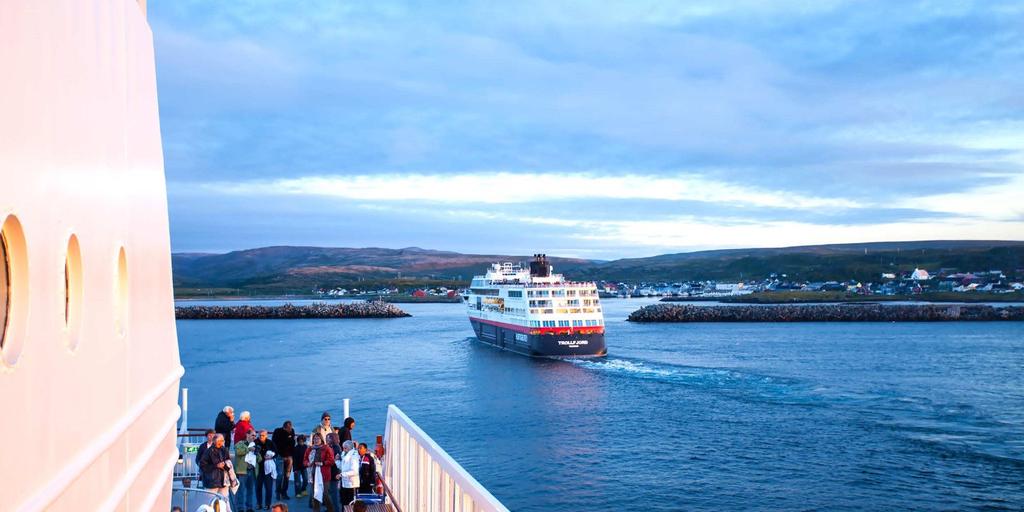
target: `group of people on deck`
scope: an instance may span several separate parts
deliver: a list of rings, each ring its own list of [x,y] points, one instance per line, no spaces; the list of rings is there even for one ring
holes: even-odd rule
[[[354,510],[365,510],[365,504],[355,499],[358,493],[376,493],[379,462],[365,443],[357,443],[353,438],[355,419],[346,417],[341,428],[333,426],[330,412],[324,412],[309,436],[296,434],[291,421],[286,421],[271,433],[264,429],[258,430],[253,426],[250,411],[241,412],[236,423],[233,407],[227,405],[217,416],[215,427],[206,432],[206,441],[197,448],[196,460],[201,472],[204,487],[230,500],[234,512],[250,512],[257,510],[289,510],[281,501],[289,500],[289,476],[294,475],[294,498],[309,497],[309,506],[315,511],[343,512],[345,506],[351,504]]]

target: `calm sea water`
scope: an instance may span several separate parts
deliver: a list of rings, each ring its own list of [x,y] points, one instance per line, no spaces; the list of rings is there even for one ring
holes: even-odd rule
[[[372,435],[382,434],[387,403],[395,403],[512,510],[682,510],[1021,509],[1024,505],[1024,323],[793,324],[629,324],[628,313],[650,300],[605,300],[609,358],[584,362],[533,360],[474,343],[461,304],[402,304],[415,317],[389,320],[178,321],[177,326],[193,427],[210,424],[224,403],[252,411],[256,426],[272,428],[289,418],[304,432],[312,428],[325,408],[341,419],[341,398],[351,397],[357,438],[372,444]]]

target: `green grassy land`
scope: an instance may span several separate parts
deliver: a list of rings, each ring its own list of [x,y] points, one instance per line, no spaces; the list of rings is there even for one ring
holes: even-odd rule
[[[760,304],[797,303],[854,302],[872,302],[905,301],[969,303],[982,302],[1024,302],[1024,293],[1019,292],[1000,294],[977,292],[958,293],[954,292],[929,292],[916,295],[898,295],[892,296],[870,295],[860,295],[844,292],[792,291],[772,291],[722,298],[720,302]]]

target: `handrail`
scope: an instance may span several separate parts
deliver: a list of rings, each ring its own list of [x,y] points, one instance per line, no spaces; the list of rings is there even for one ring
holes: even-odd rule
[[[382,475],[378,475],[380,482],[389,501],[392,507],[397,512],[403,512],[390,487],[385,480]]]
[[[137,455],[132,463],[116,483],[107,497],[97,510],[115,510],[118,503],[122,502],[138,475],[142,473],[143,468],[153,463],[154,456],[165,442],[166,437],[154,437],[149,443],[140,450],[136,450]],[[178,411],[172,411],[172,414],[166,417],[163,424],[173,427],[178,415]]]
[[[87,470],[89,466],[119,440],[144,413],[148,412],[161,395],[177,382],[184,373],[184,368],[180,365],[144,395],[134,400],[134,405],[119,418],[104,432],[94,437],[91,443],[77,453],[39,489],[28,499],[18,506],[17,510],[43,510],[68,489],[68,485]]]
[[[394,485],[392,502],[409,510],[432,512],[452,511],[473,512],[508,512],[507,508],[463,468],[395,405],[389,405],[385,435],[385,460],[382,465],[384,477]]]
[[[173,487],[171,505],[179,506],[186,512],[190,512],[198,510],[204,505],[210,506],[212,510],[220,512],[231,512],[232,510],[229,500],[222,495],[218,494],[206,489],[202,489],[179,487]],[[194,507],[189,507],[190,495],[192,494],[199,495],[199,500]],[[176,499],[180,496],[180,502]]]

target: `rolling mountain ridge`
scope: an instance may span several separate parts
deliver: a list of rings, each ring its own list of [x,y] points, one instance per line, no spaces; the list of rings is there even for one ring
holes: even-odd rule
[[[557,271],[575,279],[623,281],[751,280],[764,278],[773,273],[795,280],[873,280],[882,272],[904,271],[919,267],[935,271],[941,268],[953,268],[962,271],[1000,269],[1009,275],[1024,271],[1024,241],[953,241],[880,242],[757,249],[725,249],[603,261],[572,258],[550,257]],[[172,258],[175,290],[185,295],[198,289],[232,289],[239,293],[258,294],[307,293],[313,288],[396,286],[465,285],[473,275],[481,274],[490,263],[501,261],[527,262],[529,255],[470,254],[413,247],[398,249],[376,248],[339,248],[275,246],[217,254],[195,253],[175,253]]]

